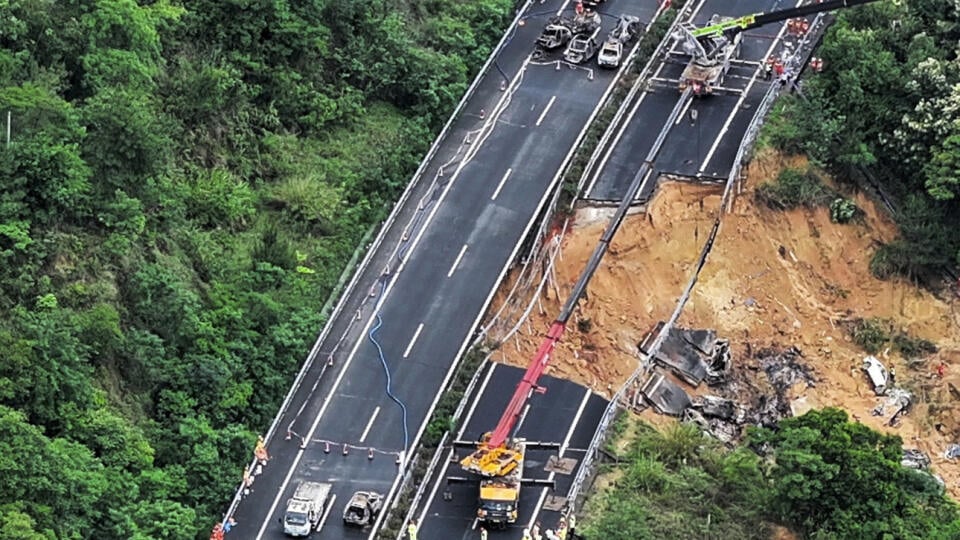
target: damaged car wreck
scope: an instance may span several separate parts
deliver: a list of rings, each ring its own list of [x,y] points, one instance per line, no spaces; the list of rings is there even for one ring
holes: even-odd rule
[[[794,414],[790,393],[796,385],[815,386],[816,382],[799,349],[792,347],[782,350],[768,348],[755,351],[744,365],[734,367],[728,340],[719,339],[714,330],[670,328],[657,349],[652,352],[651,347],[664,327],[660,322],[639,345],[640,352],[654,365],[648,378],[636,390],[632,402],[636,409],[652,406],[659,413],[678,417],[694,424],[724,443],[733,444],[743,435],[743,428],[752,425],[773,427],[780,419]],[[766,377],[747,376],[742,370],[761,371]],[[710,389],[707,393],[699,389],[703,383]],[[688,384],[693,395],[683,388]]]
[[[671,327],[663,336],[658,348],[654,346],[665,325],[661,321],[637,347],[650,366],[649,374],[632,395],[631,404],[636,410],[651,407],[661,414],[673,416],[697,425],[705,432],[727,444],[735,444],[742,437],[746,426],[774,427],[782,418],[799,415],[809,409],[804,394],[806,389],[816,387],[817,381],[801,350],[793,346],[782,348],[770,347],[755,349],[747,345],[747,355],[734,365],[728,341],[719,338],[714,330]],[[902,416],[910,411],[913,399],[910,392],[896,385],[895,376],[875,357],[870,356],[863,361],[862,368],[876,395],[877,403],[871,412],[875,416],[883,416],[888,426],[896,426]],[[914,453],[903,458],[922,470],[924,462]]]

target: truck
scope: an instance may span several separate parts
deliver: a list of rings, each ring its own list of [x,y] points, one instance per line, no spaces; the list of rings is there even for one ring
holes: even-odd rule
[[[297,537],[306,537],[314,530],[319,530],[327,509],[333,487],[331,483],[309,482],[304,482],[297,486],[294,494],[287,502],[285,513],[282,518],[283,530],[286,535]]]
[[[701,28],[697,28],[691,23],[681,24],[675,36],[685,53],[691,55],[691,60],[684,70],[679,81],[680,92],[692,87],[693,94],[698,96],[711,94],[722,83],[732,60],[739,56],[742,32],[769,24],[833,10],[871,3],[878,0],[818,0],[807,4],[766,13],[762,12],[735,18],[715,15],[711,18],[709,24]]]
[[[724,77],[729,69],[731,61],[739,56],[741,45],[742,33],[731,34],[727,33],[713,34],[696,39],[690,31],[692,27],[688,25],[680,25],[679,31],[685,34],[683,48],[691,54],[692,58],[683,71],[679,80],[679,91],[684,91],[687,87],[692,87],[694,95],[699,96],[712,94],[716,88],[722,84]],[[733,19],[730,17],[720,17],[714,16],[711,20],[711,25],[718,25]]]
[[[495,477],[483,478],[480,483],[477,519],[491,527],[503,528],[517,521],[520,492],[522,483],[523,463],[525,448],[525,439],[513,439],[509,443],[516,459],[515,466],[509,473]]]
[[[380,493],[367,491],[357,491],[351,497],[344,509],[343,516],[344,523],[348,525],[365,526],[372,524],[381,510],[383,505],[383,497]]]

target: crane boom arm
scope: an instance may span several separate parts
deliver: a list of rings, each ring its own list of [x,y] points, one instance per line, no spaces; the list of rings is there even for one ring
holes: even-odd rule
[[[874,2],[878,0],[826,0],[819,3],[814,3],[792,8],[774,11],[769,13],[759,13],[748,15],[714,24],[695,30],[692,35],[697,38],[707,37],[724,34],[730,35],[745,31],[771,23],[836,9]]]
[[[489,447],[497,447],[503,444],[511,435],[512,430],[517,423],[530,396],[539,389],[538,380],[549,363],[550,357],[556,344],[560,339],[565,329],[565,323],[557,320],[552,325],[540,346],[533,360],[529,365],[499,421],[488,442]]]

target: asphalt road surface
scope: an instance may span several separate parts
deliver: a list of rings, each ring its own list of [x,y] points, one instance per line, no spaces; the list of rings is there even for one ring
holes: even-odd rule
[[[672,128],[650,174],[658,176],[666,174],[714,180],[726,179],[732,169],[734,160],[748,125],[771,82],[764,79],[761,64],[771,54],[779,54],[782,42],[779,38],[783,23],[774,23],[746,32],[743,37],[739,62],[732,65],[723,82],[724,87],[736,90],[739,94],[720,94],[693,100]],[[667,85],[653,84],[649,90],[641,94],[630,112],[632,119],[621,134],[611,140],[612,144],[587,183],[586,199],[598,201],[619,201],[679,98],[679,92]],[[739,16],[797,6],[797,0],[702,0],[695,8],[693,21],[699,26],[706,23],[712,15]],[[655,79],[677,80],[690,57],[673,51],[652,72]],[[656,189],[656,182],[647,182],[636,198],[641,202],[648,200]]]
[[[557,512],[544,510],[544,504],[550,494],[563,497],[568,491],[590,441],[607,405],[607,401],[581,386],[551,377],[544,377],[540,382],[548,389],[544,395],[534,395],[517,434],[529,441],[559,443],[561,448],[550,450],[530,450],[526,452],[523,479],[551,479],[556,483],[554,489],[538,486],[522,486],[521,491],[518,522],[502,530],[489,530],[490,539],[521,539],[523,529],[538,521],[543,525],[542,530],[555,527],[561,515]],[[478,487],[476,483],[447,483],[448,476],[464,476],[462,469],[449,457],[453,450],[448,450],[432,479],[421,508],[417,513],[419,525],[418,538],[424,540],[463,540],[480,538],[479,525],[476,521]],[[491,428],[510,398],[505,389],[513,389],[522,374],[521,369],[495,364],[486,369],[458,438],[463,441],[474,441]],[[551,455],[576,460],[576,467],[567,474],[547,472],[544,468]],[[467,454],[468,449],[458,449],[458,458]]]
[[[390,493],[401,476],[395,457],[413,448],[441,391],[509,264],[556,181],[561,167],[613,81],[616,72],[554,67],[555,63],[529,63],[533,43],[547,17],[568,4],[556,0],[534,5],[534,13],[506,44],[491,75],[485,78],[423,172],[427,181],[416,187],[359,276],[357,286],[315,350],[320,352],[280,418],[278,434],[266,443],[271,458],[233,514],[238,523],[230,533],[230,538],[283,538],[280,518],[286,501],[301,481],[333,482],[336,502],[323,530],[311,536],[316,539],[366,538],[370,532],[346,528],[339,522],[343,506],[356,489]],[[654,0],[609,0],[603,10],[608,13],[631,12],[649,21],[658,6]],[[507,88],[501,92],[499,70],[508,76]],[[510,384],[498,390],[506,398],[514,388]],[[385,391],[390,371],[391,396]]]

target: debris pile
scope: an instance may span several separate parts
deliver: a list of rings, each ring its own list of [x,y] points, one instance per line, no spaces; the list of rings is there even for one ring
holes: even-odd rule
[[[654,362],[669,370],[692,386],[698,387],[705,379],[708,385],[717,384],[724,380],[731,367],[729,345],[727,341],[718,339],[715,330],[691,330],[672,327],[665,337],[659,348],[652,357]],[[649,350],[656,337],[662,330],[664,323],[660,322],[638,347],[645,356],[651,357]]]
[[[793,415],[791,396],[798,383],[809,389],[816,385],[812,370],[803,360],[802,352],[796,346],[783,350],[771,348],[760,349],[748,359],[749,363],[737,370],[732,369],[729,342],[718,339],[715,331],[671,328],[658,350],[651,355],[650,349],[655,337],[662,329],[662,322],[640,345],[641,351],[652,359],[657,368],[640,388],[633,401],[638,408],[644,403],[651,405],[660,413],[680,417],[685,421],[693,422],[723,442],[733,444],[742,436],[744,425],[774,426],[781,418]],[[711,389],[712,395],[695,395],[691,398],[681,386],[680,381],[690,385],[695,392],[704,380]],[[745,371],[762,371],[764,379]]]
[[[951,459],[960,458],[960,444],[951,444],[947,449],[944,455],[945,459]]]

